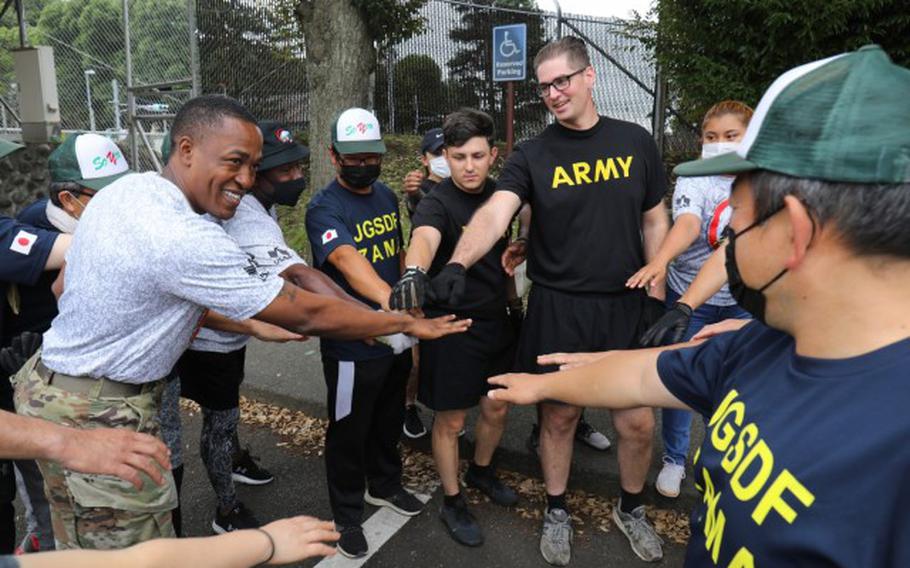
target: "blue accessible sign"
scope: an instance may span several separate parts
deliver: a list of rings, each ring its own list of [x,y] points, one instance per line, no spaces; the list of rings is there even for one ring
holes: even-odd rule
[[[520,81],[526,78],[527,38],[526,24],[512,24],[514,25],[498,26],[493,28],[493,81]]]

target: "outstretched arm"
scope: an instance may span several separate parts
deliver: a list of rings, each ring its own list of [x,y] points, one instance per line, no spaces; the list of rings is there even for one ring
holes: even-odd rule
[[[347,301],[366,309],[371,309],[358,300],[351,296],[320,270],[301,264],[295,264],[290,266],[279,275],[302,289],[314,293],[333,297]]]
[[[663,384],[657,372],[657,360],[660,353],[670,348],[609,352],[593,357],[590,363],[558,372],[538,375],[526,374],[508,374],[490,378],[488,383],[505,389],[492,389],[487,393],[490,398],[520,404],[529,404],[545,400],[556,400],[579,406],[603,407],[614,409],[649,407],[688,408],[670,393]],[[566,363],[572,356],[564,354],[553,354],[539,357],[538,362],[543,365]]]
[[[696,277],[682,296],[679,301],[689,306],[694,310],[706,302],[727,283],[727,275],[725,266],[726,242],[714,251],[699,271]]]
[[[699,236],[701,220],[692,214],[683,214],[678,217],[654,256],[648,261],[646,265],[627,281],[626,286],[630,288],[649,288],[653,285],[659,285],[665,282],[667,267],[670,262],[689,247]]]
[[[521,201],[517,195],[509,191],[496,191],[487,201],[473,216],[458,242],[449,263],[457,263],[468,269],[487,253],[506,231],[511,220],[521,205]]]
[[[0,457],[11,459],[40,459],[58,462],[69,469],[86,473],[115,475],[141,488],[142,482],[138,472],[145,472],[159,486],[164,480],[162,470],[170,469],[169,452],[162,442],[155,437],[122,429],[103,428],[88,430],[64,427],[45,420],[0,411]]]

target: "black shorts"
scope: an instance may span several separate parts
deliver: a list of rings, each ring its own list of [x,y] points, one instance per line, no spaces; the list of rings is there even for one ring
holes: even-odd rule
[[[504,310],[501,316],[483,318],[473,317],[473,323],[466,333],[453,334],[434,340],[420,342],[418,400],[430,409],[441,411],[473,408],[490,388],[486,380],[492,376],[512,370],[517,343],[514,330]]]
[[[191,399],[206,408],[214,410],[226,410],[239,407],[239,386],[243,382],[246,346],[228,353],[187,350],[179,359],[175,367],[181,382],[181,396]]]
[[[516,367],[523,372],[540,373],[558,370],[556,366],[539,366],[536,360],[538,355],[560,352],[594,352],[618,349],[631,349],[639,347],[639,336],[665,312],[664,303],[648,297],[643,291],[633,290],[626,293],[596,295],[590,294],[572,294],[535,284],[531,289],[516,360]]]

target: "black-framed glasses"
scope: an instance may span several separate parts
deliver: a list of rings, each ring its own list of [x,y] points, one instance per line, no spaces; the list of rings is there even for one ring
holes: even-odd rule
[[[343,166],[373,166],[381,164],[382,158],[380,155],[375,155],[359,158],[353,158],[348,156],[340,155],[338,157],[339,163]]]
[[[584,67],[569,74],[556,77],[552,82],[540,82],[535,85],[535,91],[539,97],[544,98],[550,93],[550,86],[561,92],[568,88],[571,82],[571,78],[587,69],[587,67]]]

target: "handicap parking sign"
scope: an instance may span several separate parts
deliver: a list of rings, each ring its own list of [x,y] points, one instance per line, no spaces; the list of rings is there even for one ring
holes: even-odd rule
[[[514,25],[498,26],[493,28],[493,81],[520,81],[526,78],[527,41],[526,24],[512,24]]]

